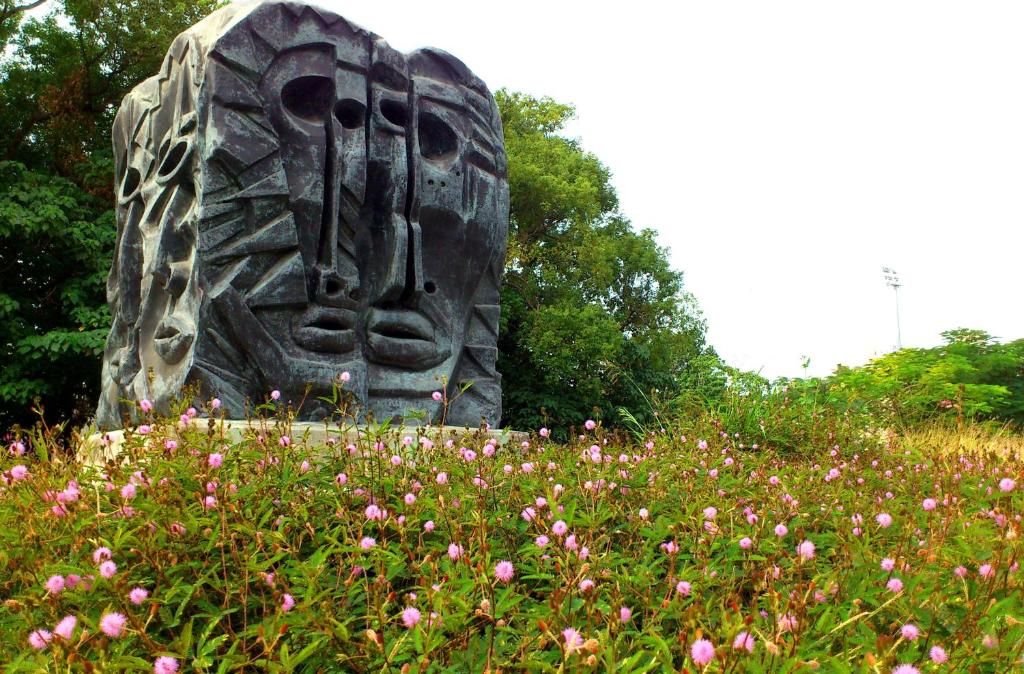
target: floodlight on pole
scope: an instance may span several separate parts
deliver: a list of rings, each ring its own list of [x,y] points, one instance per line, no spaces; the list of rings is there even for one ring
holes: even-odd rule
[[[882,269],[885,279],[887,285],[893,288],[895,297],[896,309],[897,341],[897,349],[902,349],[902,345],[900,319],[899,302],[898,291],[902,284],[896,270],[888,267],[883,267]]]

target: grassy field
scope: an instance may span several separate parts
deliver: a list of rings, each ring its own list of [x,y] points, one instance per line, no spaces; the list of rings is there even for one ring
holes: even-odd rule
[[[864,436],[863,442],[800,448],[762,447],[711,422],[679,420],[647,435],[608,434],[599,423],[571,431],[569,442],[553,442],[545,428],[515,446],[477,437],[448,438],[435,429],[407,436],[370,428],[358,443],[311,446],[291,433],[287,413],[270,403],[263,432],[229,444],[203,419],[150,419],[129,436],[122,462],[92,469],[75,463],[42,436],[14,441],[3,459],[0,489],[0,667],[5,671],[302,672],[572,672],[1024,672],[1024,595],[1020,567],[1024,479],[1020,437],[972,426]]]

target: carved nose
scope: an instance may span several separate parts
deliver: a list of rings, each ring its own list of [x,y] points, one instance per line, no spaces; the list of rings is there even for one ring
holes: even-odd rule
[[[316,290],[315,295],[318,303],[324,306],[355,309],[361,299],[358,281],[343,276],[333,269],[318,265],[316,272]]]
[[[380,300],[386,303],[395,303],[411,307],[415,306],[422,291],[421,235],[418,224],[410,222],[398,214],[392,214],[385,229],[387,260]]]

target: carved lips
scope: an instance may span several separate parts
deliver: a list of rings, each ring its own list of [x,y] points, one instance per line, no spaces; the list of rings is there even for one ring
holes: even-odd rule
[[[427,369],[444,361],[450,355],[450,348],[440,345],[437,340],[435,326],[425,317],[414,310],[395,309],[391,310],[371,308],[367,317],[367,347],[374,360],[381,363],[394,365],[415,366],[415,369]]]
[[[346,353],[356,348],[356,335],[354,329],[357,319],[357,311],[336,307],[328,307],[314,304],[297,317],[292,331],[295,341],[301,346],[312,351],[331,353]]]

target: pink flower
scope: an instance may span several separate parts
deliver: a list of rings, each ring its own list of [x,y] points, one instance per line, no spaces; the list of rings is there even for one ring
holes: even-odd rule
[[[53,633],[67,641],[71,641],[77,622],[77,617],[69,615],[61,619],[54,628]]]
[[[780,617],[778,621],[778,625],[781,632],[794,632],[798,625],[798,621],[796,617],[787,613]]]
[[[411,629],[421,621],[421,614],[419,610],[413,607],[407,607],[401,614],[402,623],[406,628]]]
[[[367,536],[362,538],[360,542],[360,547],[365,550],[368,550],[376,546],[376,539]]]
[[[649,517],[649,510],[646,508],[641,508],[638,513],[640,519],[646,521]]]
[[[749,537],[745,537],[740,540],[739,545],[743,550],[749,550],[752,546],[752,541]]]
[[[178,670],[178,663],[176,659],[168,656],[159,656],[154,662],[153,674],[176,674]]]
[[[734,650],[745,650],[749,653],[753,653],[755,642],[754,636],[745,631],[741,631],[734,639],[732,646]]]
[[[279,390],[273,390],[270,395],[271,399],[275,401],[279,400],[281,396],[281,394]]]
[[[999,643],[998,639],[994,636],[989,634],[985,634],[982,640],[982,646],[988,650],[992,650],[996,648]]]
[[[351,374],[347,371],[343,371],[340,376],[340,381],[344,383],[345,383],[349,382],[351,378]]]
[[[677,583],[675,588],[678,593],[683,596],[690,596],[692,590],[692,586],[689,582],[681,580]]]
[[[571,654],[579,650],[579,647],[583,645],[584,640],[579,631],[573,628],[564,628],[561,633],[565,641],[566,649],[566,654]]]
[[[999,487],[1000,491],[1005,492],[1009,492],[1013,491],[1016,485],[1015,481],[1012,479],[1007,477],[1000,480]]]
[[[933,511],[937,507],[937,503],[935,499],[931,498],[926,498],[922,503],[922,508],[926,511]]]
[[[545,427],[542,427],[539,431],[540,436],[545,438],[549,437],[550,433],[549,429]]]
[[[968,574],[968,569],[962,565],[958,566],[954,569],[954,574],[959,578],[965,578]]]
[[[887,528],[893,524],[893,518],[887,513],[884,512],[877,515],[875,519],[878,524],[883,528]]]
[[[18,464],[12,467],[10,471],[12,479],[15,481],[18,481],[26,478],[28,474],[28,470],[26,466]]]
[[[390,459],[390,463],[394,466],[396,466],[396,467],[401,465],[403,461],[401,457],[397,455],[393,455]]]
[[[780,538],[785,537],[788,533],[788,528],[783,524],[777,524],[774,530],[775,535]]]
[[[948,660],[948,656],[945,650],[937,645],[931,648],[929,654],[930,659],[936,664],[943,664]]]
[[[220,399],[218,398],[214,398],[213,400],[212,398],[210,405],[213,410],[216,410],[220,408],[222,403]]]
[[[137,429],[139,434],[144,435],[148,435],[152,430],[151,426],[147,424],[142,424]]]
[[[891,572],[895,567],[895,560],[887,557],[882,559],[880,563],[880,567],[887,572]]]
[[[129,500],[133,499],[136,495],[136,488],[134,484],[128,483],[123,486],[120,491],[121,497],[125,500]]]
[[[428,533],[432,532],[435,528],[435,524],[433,520],[428,520],[424,525],[424,531]]]
[[[54,575],[49,577],[44,586],[49,593],[54,595],[59,593],[65,588],[65,580],[63,576],[58,575]]]
[[[220,453],[211,453],[208,458],[208,465],[212,468],[217,468],[221,467],[223,460],[223,455]]]
[[[580,592],[587,593],[593,589],[595,584],[593,580],[589,579],[584,579],[580,581],[579,586]]]
[[[894,577],[887,582],[886,586],[892,593],[897,593],[903,590],[904,585],[900,578]]]
[[[143,399],[138,403],[143,412],[150,413],[153,409],[153,404],[147,399]]]
[[[797,553],[801,560],[811,560],[815,555],[815,545],[809,540],[805,540],[797,546]]]
[[[546,547],[549,543],[549,538],[544,535],[540,535],[535,538],[535,543],[537,547],[542,548]]]
[[[903,664],[898,666],[892,670],[892,674],[920,674],[920,670],[913,666],[909,664]]]
[[[629,607],[624,606],[619,608],[619,618],[620,622],[624,623],[628,623],[630,621],[632,613]]]
[[[453,542],[449,544],[447,551],[449,556],[453,561],[457,561],[461,557],[464,551],[462,547]]]
[[[447,472],[440,472],[436,477],[437,484],[442,485],[447,484],[448,480]]]
[[[692,643],[690,654],[695,664],[702,666],[706,665],[711,662],[714,657],[715,649],[712,643],[706,639],[698,639]]]
[[[364,512],[366,519],[370,521],[380,521],[386,518],[386,511],[383,510],[375,504],[371,504],[366,507]]]
[[[711,506],[704,509],[703,513],[706,519],[711,520],[715,519],[718,512],[716,508]]]
[[[129,594],[129,598],[132,604],[140,605],[149,597],[149,592],[141,587],[136,587],[131,590]]]
[[[107,560],[100,564],[99,569],[100,575],[108,579],[112,578],[117,573],[117,565],[111,560]]]
[[[214,495],[209,495],[204,498],[203,503],[205,509],[214,509],[217,505],[217,501]]]
[[[33,649],[41,651],[45,649],[52,638],[52,634],[46,630],[36,630],[29,634],[28,642]]]
[[[443,398],[443,394],[439,391],[434,391],[431,395],[432,399],[436,402],[440,402]]]
[[[282,612],[287,612],[291,610],[295,605],[295,601],[291,594],[286,593],[281,596],[281,605],[280,607]]]
[[[979,567],[978,574],[983,578],[989,579],[995,576],[995,572],[993,566],[990,564],[984,564]]]
[[[504,583],[511,581],[514,575],[514,568],[511,562],[502,560],[496,565],[494,573],[497,580]]]
[[[915,641],[920,635],[920,631],[918,627],[910,622],[902,626],[900,630],[901,636],[908,641]]]
[[[105,547],[98,547],[93,553],[92,558],[95,564],[100,564],[104,560],[108,560],[112,558],[112,553],[110,549]]]
[[[562,520],[557,520],[552,527],[553,533],[560,537],[565,535],[568,529],[566,523]]]
[[[279,439],[279,446],[285,448],[289,447],[292,443],[291,438],[286,435],[282,435]]]
[[[105,614],[101,617],[99,625],[102,632],[112,638],[116,638],[122,636],[127,622],[127,618],[123,614],[114,612]]]

